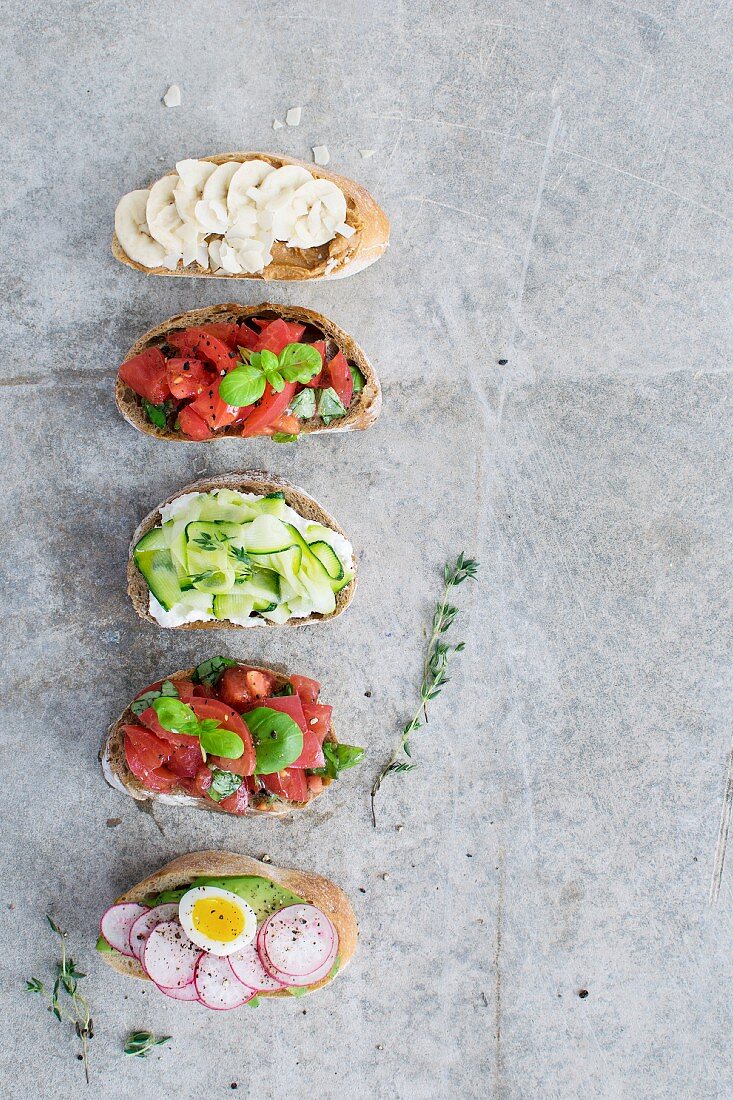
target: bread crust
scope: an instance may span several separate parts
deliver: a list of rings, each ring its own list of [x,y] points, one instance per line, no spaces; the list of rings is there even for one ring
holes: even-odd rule
[[[216,322],[245,321],[264,314],[313,326],[336,343],[347,359],[357,367],[364,378],[364,387],[352,402],[346,414],[326,426],[317,416],[301,425],[301,434],[362,430],[368,428],[379,416],[382,404],[382,392],[378,377],[363,351],[352,337],[323,315],[304,307],[280,305],[266,302],[256,306],[251,306],[228,303],[193,310],[170,318],[141,336],[125,356],[124,363],[150,348],[165,343],[165,337],[172,331]],[[159,428],[151,423],[143,410],[141,398],[117,376],[115,394],[117,406],[123,417],[133,426],[148,435],[167,441],[190,443],[209,443],[224,438],[242,438],[241,427],[229,426],[219,430],[209,440],[194,441],[181,432]]]
[[[245,162],[254,159],[262,160],[278,168],[284,165],[298,165],[308,170],[313,177],[331,180],[343,191],[347,202],[346,222],[357,230],[351,238],[337,237],[324,246],[302,250],[275,246],[275,255],[272,262],[261,272],[233,274],[202,270],[195,262],[184,269],[180,260],[176,271],[164,267],[148,268],[132,259],[124,252],[115,232],[112,237],[111,252],[117,260],[148,275],[180,277],[242,279],[268,281],[300,281],[346,277],[366,268],[383,254],[389,243],[390,225],[388,217],[365,188],[357,182],[296,158],[268,153],[238,151],[197,158],[219,165],[231,161]]]
[[[128,593],[137,614],[148,622],[159,625],[149,612],[149,588],[133,559],[134,547],[145,534],[161,522],[161,508],[185,494],[196,492],[202,493],[224,488],[261,495],[282,491],[287,504],[303,517],[328,527],[345,537],[345,533],[332,517],[308,494],[278,476],[261,471],[248,471],[240,473],[230,473],[200,480],[184,487],[172,495],[143,519],[133,535],[128,554]],[[162,629],[188,630],[193,629],[238,629],[298,627],[312,623],[328,621],[343,613],[351,602],[357,585],[356,561],[354,561],[354,578],[336,596],[336,605],[334,611],[326,615],[315,613],[302,618],[293,618],[282,624],[273,623],[259,616],[252,618],[252,627],[243,627],[227,619],[188,623]]]
[[[131,703],[110,728],[102,743],[98,756],[107,783],[113,788],[129,795],[137,801],[151,801],[211,811],[233,817],[211,799],[191,795],[182,788],[168,794],[151,791],[132,773],[127,764],[124,749],[124,725],[140,725],[140,720],[131,708]],[[236,816],[282,816],[290,812],[306,809],[333,781],[325,775],[322,790],[317,794],[312,794],[307,802],[280,802],[258,806],[248,806],[246,812]],[[277,690],[290,680],[287,675],[276,670],[242,661],[237,663],[277,676]],[[175,671],[164,679],[174,682],[192,678],[195,668]],[[332,722],[325,740],[334,744],[338,743],[334,726]]]
[[[317,874],[265,864],[251,857],[227,851],[211,850],[182,855],[149,876],[117,898],[115,903],[140,902],[148,897],[186,885],[199,876],[211,877],[256,875],[272,881],[321,909],[330,919],[336,928],[339,938],[340,973],[353,955],[358,941],[358,924],[352,906],[343,891],[330,880]],[[123,975],[147,981],[151,980],[136,959],[109,952],[100,952],[100,957],[109,965]],[[260,997],[290,997],[287,989],[260,993]],[[321,988],[332,980],[328,977],[307,989],[308,993]]]

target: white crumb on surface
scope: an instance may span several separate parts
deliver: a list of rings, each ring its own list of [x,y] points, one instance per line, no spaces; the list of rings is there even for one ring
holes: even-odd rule
[[[362,159],[367,159],[373,156],[376,150],[373,149],[359,149]]]
[[[164,104],[168,107],[177,107],[181,105],[181,91],[179,85],[173,84],[168,89],[163,98]]]
[[[286,116],[286,122],[288,126],[293,127],[298,126],[301,120],[302,108],[298,106],[289,109]]]
[[[316,165],[324,166],[328,164],[330,160],[330,155],[328,149],[325,145],[320,145],[312,148],[313,158]]]
[[[277,119],[276,118],[273,122],[272,127],[275,131],[276,130],[284,127],[284,123]]]

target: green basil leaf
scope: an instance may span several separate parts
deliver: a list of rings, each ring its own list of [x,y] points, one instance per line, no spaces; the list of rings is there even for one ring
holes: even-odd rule
[[[219,396],[229,405],[235,407],[242,407],[251,405],[261,398],[265,388],[265,378],[262,372],[253,365],[242,365],[237,367],[222,378],[219,385]]]
[[[290,403],[289,408],[290,413],[302,419],[310,419],[315,415],[316,405],[315,391],[309,388],[304,388],[301,392],[296,395]]]
[[[239,788],[243,781],[242,777],[231,772],[213,767],[211,769],[213,778],[212,783],[208,790],[208,794],[213,800],[218,802],[227,797],[235,793]]]
[[[295,721],[287,714],[265,707],[258,707],[243,716],[253,740],[256,753],[256,774],[271,774],[289,766],[301,755],[303,747],[303,733]]]
[[[215,656],[197,665],[193,678],[195,681],[213,686],[217,682],[225,668],[235,666],[237,662],[229,658],[222,656]]]
[[[239,735],[222,727],[214,729],[203,729],[203,722],[200,728],[199,739],[201,746],[205,753],[230,759],[239,759],[244,753],[244,742]]]
[[[273,693],[273,697],[282,697],[291,696],[295,694],[294,689],[291,683],[287,683],[277,691]]]
[[[145,413],[150,422],[162,429],[166,427],[169,408],[167,403],[156,405],[150,402],[146,399],[142,397],[142,406]]]
[[[172,681],[167,680],[163,682],[160,688],[147,691],[132,702],[130,708],[136,716],[140,716],[147,709],[152,706],[152,704],[157,698],[166,697],[178,698],[179,694]]]
[[[272,442],[277,443],[288,443],[297,442],[299,438],[298,434],[275,433],[270,437]]]
[[[281,393],[285,386],[285,382],[282,376],[276,371],[268,372],[267,376],[267,380],[274,392]]]
[[[278,356],[268,349],[264,349],[258,353],[259,357],[259,365],[265,374],[279,371],[279,363]]]
[[[286,346],[279,356],[279,368],[284,379],[289,382],[297,381],[304,384],[320,373],[323,364],[320,352],[313,345],[298,343],[293,343]]]
[[[179,698],[161,697],[153,701],[152,705],[161,726],[170,731],[194,736],[198,734],[199,723],[193,710]]]
[[[349,367],[353,382],[353,392],[356,393],[360,392],[364,389],[365,382],[364,378],[359,369],[351,363],[349,363]]]
[[[344,416],[347,410],[333,388],[330,387],[319,392],[317,407],[318,414],[327,426],[334,419]]]
[[[324,742],[323,750],[326,763],[324,768],[314,769],[311,774],[327,776],[333,779],[337,778],[341,772],[358,764],[364,758],[364,748],[342,744],[337,745],[330,742]]]

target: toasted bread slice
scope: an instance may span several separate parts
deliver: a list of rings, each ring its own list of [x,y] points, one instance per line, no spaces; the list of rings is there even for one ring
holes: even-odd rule
[[[272,252],[273,260],[262,272],[233,274],[204,270],[195,262],[184,268],[181,260],[175,271],[164,267],[149,268],[133,260],[124,252],[115,232],[112,237],[111,250],[117,260],[148,275],[207,278],[248,279],[271,281],[297,281],[340,278],[356,273],[377,260],[385,251],[389,242],[390,224],[387,216],[364,187],[350,179],[292,157],[256,152],[233,152],[199,158],[218,165],[231,161],[243,162],[255,159],[262,160],[277,168],[287,165],[298,165],[308,170],[313,177],[329,179],[339,187],[346,197],[347,209],[346,222],[356,230],[350,238],[338,236],[323,246],[305,249],[288,248],[284,243],[275,242]]]
[[[155,801],[168,804],[213,811],[232,817],[213,800],[189,794],[182,787],[170,793],[161,793],[148,790],[127,766],[124,748],[124,726],[139,724],[139,719],[129,705],[122,714],[109,729],[100,748],[99,758],[106,781],[112,787],[130,796],[137,801]],[[308,801],[303,803],[261,799],[253,802],[241,816],[253,816],[258,815],[281,816],[293,810],[302,810],[321,794],[333,781],[326,775],[323,779],[323,790],[317,794],[312,794]],[[275,675],[278,690],[290,681],[288,676],[273,669],[255,665],[248,662],[241,662],[249,668],[261,670]],[[189,669],[175,672],[165,678],[174,683],[179,680],[190,679],[195,670]],[[338,743],[333,723],[325,740],[334,744]]]
[[[141,901],[152,896],[187,885],[198,877],[259,876],[274,882],[322,910],[330,919],[338,932],[340,969],[344,968],[353,955],[357,945],[358,926],[355,914],[348,899],[341,889],[328,879],[312,873],[275,867],[250,857],[226,851],[211,850],[188,854],[178,858],[143,880],[116,899],[115,904]],[[150,981],[139,962],[133,958],[110,952],[101,952],[100,957],[122,975]],[[263,997],[286,997],[290,995],[286,989],[257,994]],[[328,977],[316,984],[306,988],[309,993],[329,983],[332,979]]]
[[[302,423],[301,434],[365,430],[378,418],[382,404],[381,386],[372,366],[359,346],[347,333],[321,314],[303,307],[263,303],[257,307],[227,303],[189,311],[171,318],[144,334],[133,346],[125,357],[125,362],[151,347],[160,347],[166,343],[166,336],[173,331],[218,322],[245,322],[253,317],[279,318],[304,324],[312,331],[315,339],[324,338],[333,342],[349,361],[358,368],[364,379],[364,389],[354,396],[346,415],[326,425],[317,417]],[[160,439],[191,443],[195,442],[181,432],[153,425],[144,412],[141,398],[118,377],[115,392],[117,406],[124,418],[140,431]],[[223,438],[241,438],[241,427],[227,427],[218,431],[206,443]]]
[[[345,533],[332,517],[308,494],[275,475],[260,471],[225,474],[200,480],[183,488],[162,503],[167,504],[187,493],[206,492],[221,488],[261,495],[283,491],[286,503],[303,517],[328,527],[345,537]],[[336,596],[336,607],[330,614],[313,613],[304,618],[293,618],[282,624],[276,624],[258,616],[252,619],[252,627],[242,627],[227,619],[189,623],[167,628],[181,630],[221,628],[230,629],[248,629],[261,626],[273,628],[292,627],[330,620],[344,612],[351,602],[357,585],[356,560],[354,561],[354,578]],[[134,547],[145,534],[161,522],[161,505],[146,516],[135,531],[130,546],[128,560],[128,592],[136,612],[143,619],[156,625],[156,621],[149,612],[149,589],[133,558]]]

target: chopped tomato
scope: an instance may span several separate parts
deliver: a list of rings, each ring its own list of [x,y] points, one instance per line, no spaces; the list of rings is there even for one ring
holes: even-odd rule
[[[211,385],[200,393],[188,408],[197,415],[202,418],[209,427],[214,430],[231,424],[237,417],[239,413],[239,408],[230,406],[219,396],[219,389],[220,379],[217,378]]]
[[[263,429],[263,434],[270,434],[281,433],[289,435],[299,435],[301,428],[301,423],[296,415],[285,413],[270,423],[267,429]]]
[[[331,705],[325,705],[317,703],[309,703],[303,702],[303,710],[307,725],[310,730],[314,732],[320,744],[322,744],[331,727],[332,709]]]
[[[347,360],[340,350],[328,363],[328,371],[332,386],[346,409],[348,409],[353,395],[353,381]]]
[[[323,780],[321,776],[313,775],[309,775],[307,778],[307,784],[310,792],[315,795],[319,793],[323,790]]]
[[[187,406],[179,410],[178,419],[180,430],[187,436],[194,440],[201,441],[210,438],[213,434],[206,422],[198,413],[189,406]]]
[[[216,699],[201,699],[195,698],[190,705],[199,720],[210,718],[217,719],[223,727],[239,735],[244,743],[244,751],[239,760],[237,773],[247,775],[254,774],[256,759],[255,752],[250,733],[242,718],[230,707]],[[239,768],[243,769],[240,773]]]
[[[296,695],[272,697],[261,699],[247,705],[247,712],[257,707],[264,707],[284,713],[293,719],[303,732],[308,729],[300,698]]]
[[[259,338],[259,334],[254,332],[246,323],[239,324],[236,343],[238,347],[242,347],[251,350],[255,350],[257,346],[257,342]]]
[[[168,384],[172,395],[180,400],[196,397],[206,386],[210,385],[213,377],[210,369],[200,360],[185,358],[170,358],[166,365]]]
[[[219,807],[229,813],[238,814],[244,814],[248,805],[249,797],[246,783],[244,781],[235,792],[219,802]]]
[[[289,678],[293,688],[303,703],[317,703],[320,692],[320,684],[316,681],[307,677],[297,675],[293,675]]]
[[[321,743],[316,734],[313,728],[306,726],[303,736],[303,749],[300,756],[289,766],[296,769],[315,768],[323,768],[325,765],[325,759]]]
[[[167,730],[159,722],[155,711],[151,706],[141,714],[140,719],[141,723],[157,737],[167,744],[169,753],[171,750],[171,746],[180,747],[185,747],[195,744],[198,746],[198,739],[188,735]]]
[[[232,350],[235,350],[238,344],[238,336],[240,325],[235,322],[213,322],[200,326],[201,330],[212,336],[214,336]]]
[[[167,761],[171,751],[170,745],[156,736],[150,729],[136,725],[124,725],[126,754],[128,746],[133,749],[139,762],[144,769],[150,771],[160,766]]]
[[[161,767],[149,772],[145,780],[145,785],[147,789],[157,792],[166,793],[178,784],[178,777],[165,766]]]
[[[287,322],[279,318],[263,327],[258,339],[256,351],[269,350],[276,355],[280,354],[289,343],[298,343],[305,330],[305,326],[292,322]]]
[[[193,697],[200,698],[216,698],[216,693],[210,685],[203,683],[193,685]]]
[[[231,772],[244,778],[249,774],[246,770],[248,766],[246,754],[243,754],[243,756],[237,759],[233,759],[216,756],[208,756],[208,762],[222,770]]]
[[[178,692],[180,698],[184,703],[188,704],[194,696],[197,687],[189,680],[174,680],[174,685]]]
[[[242,436],[249,437],[261,434],[270,424],[284,413],[296,390],[297,383],[285,383],[283,390],[277,394],[267,382],[265,392],[259,403],[253,406],[243,423]]]
[[[305,772],[301,769],[292,768],[260,777],[268,790],[290,801],[299,802],[304,802],[308,800],[308,787]]]
[[[201,750],[197,740],[195,744],[175,748],[173,754],[168,762],[169,769],[176,775],[181,777],[194,778],[203,762]]]
[[[148,349],[122,364],[119,369],[119,378],[139,395],[154,404],[162,404],[170,395],[166,371],[166,361],[160,349],[154,347]]]
[[[310,388],[314,388],[321,387],[323,383],[323,370],[322,370],[308,382],[304,384]],[[325,368],[326,362],[326,353],[325,340],[314,342],[312,346],[318,350],[321,356],[322,363]]]
[[[215,336],[209,334],[202,328],[193,327],[179,332],[169,333],[166,338],[168,344],[178,349],[184,357],[189,356],[204,359],[215,367],[217,371],[226,373],[234,368],[239,360],[238,354]]]
[[[200,796],[204,796],[206,792],[211,787],[213,779],[212,773],[208,767],[202,766],[197,770],[193,785],[193,789],[194,793]]]
[[[241,666],[236,666],[225,669],[217,685],[217,691],[221,700],[236,710],[241,710],[253,700],[267,698],[271,693],[276,680],[274,675],[255,669],[251,669]]]

